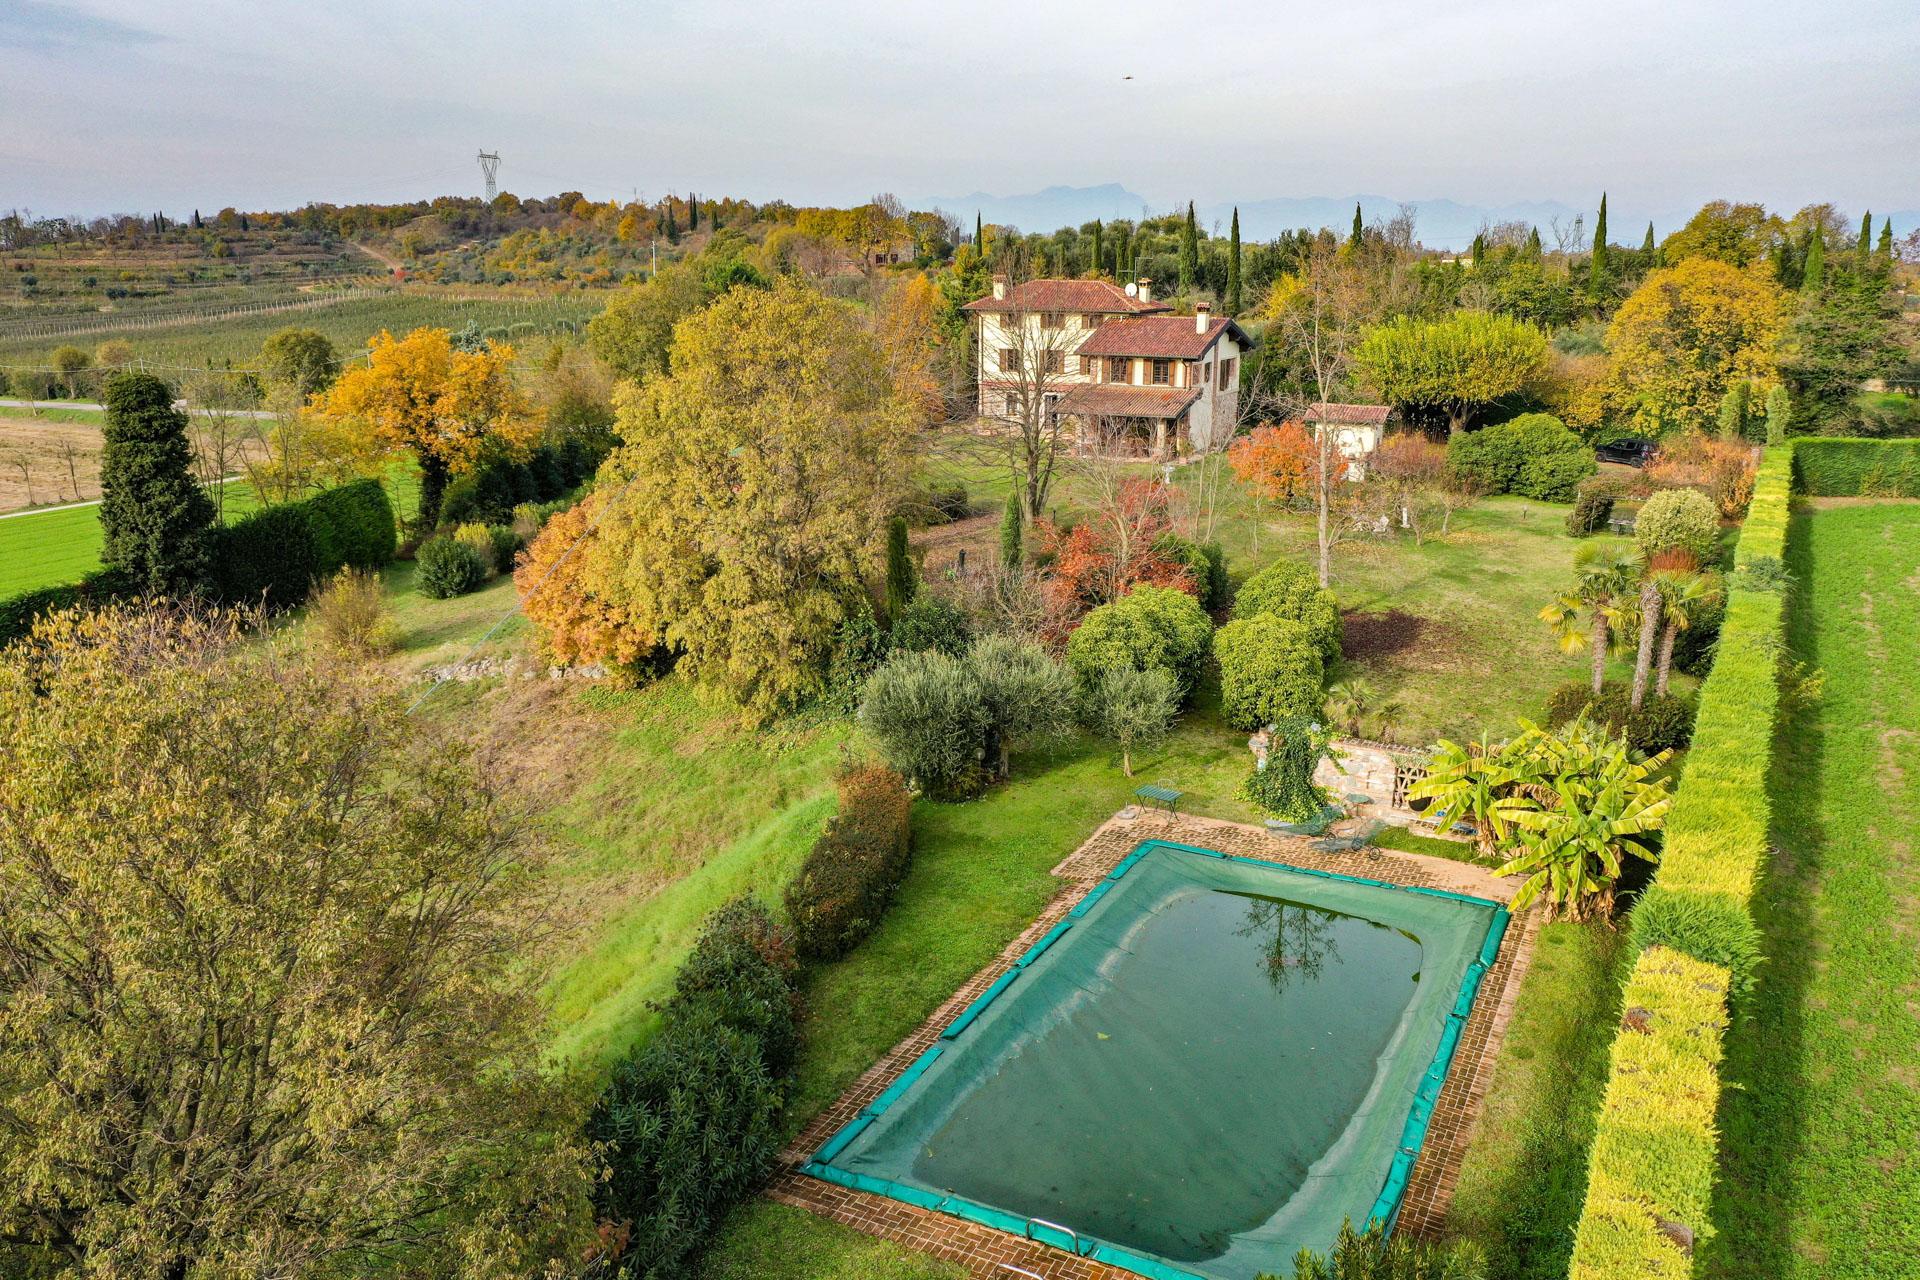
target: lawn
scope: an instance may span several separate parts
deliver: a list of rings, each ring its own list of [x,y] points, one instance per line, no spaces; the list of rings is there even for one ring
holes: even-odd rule
[[[1448,1231],[1475,1241],[1487,1252],[1492,1275],[1504,1280],[1563,1280],[1587,1189],[1587,1155],[1608,1070],[1608,1052],[1617,1022],[1622,934],[1611,926],[1561,922],[1541,926],[1530,966],[1499,1052],[1483,1111],[1467,1151],[1448,1219]]]
[[[1755,905],[1767,960],[1751,996],[1738,1004],[1728,1047],[1722,1115],[1723,1166],[1713,1211],[1719,1233],[1702,1256],[1699,1274],[1719,1280],[1755,1276],[1792,1280],[1851,1280],[1912,1275],[1920,1241],[1920,881],[1920,517],[1920,507],[1853,505],[1800,512],[1790,533],[1789,566],[1800,583],[1788,615],[1792,652],[1825,673],[1819,702],[1790,712],[1781,724],[1772,784],[1775,852]]]
[[[1585,678],[1590,669],[1584,653],[1564,654],[1537,613],[1556,593],[1571,584],[1574,555],[1581,542],[1564,532],[1568,507],[1502,495],[1455,514],[1446,537],[1428,537],[1418,544],[1406,533],[1357,538],[1336,547],[1331,582],[1349,623],[1348,660],[1331,678],[1364,682],[1372,709],[1360,721],[1364,735],[1423,746],[1437,738],[1510,731],[1517,717],[1538,718],[1557,685]],[[1314,515],[1255,501],[1228,477],[1219,488],[1212,525],[1237,583],[1280,556],[1315,564],[1317,555]],[[977,508],[1004,501],[1011,487],[1005,468],[947,462],[927,468],[924,478],[931,485],[965,484]],[[1174,469],[1188,518],[1204,530],[1203,463]],[[1080,515],[1084,486],[1070,468],[1057,483],[1049,504],[1067,521]],[[1610,664],[1610,678],[1628,678],[1631,660],[1616,657]],[[1695,681],[1676,675],[1676,688],[1691,689]]]

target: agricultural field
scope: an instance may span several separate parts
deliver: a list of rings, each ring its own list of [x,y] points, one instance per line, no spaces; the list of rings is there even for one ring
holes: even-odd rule
[[[1718,1234],[1704,1255],[1700,1274],[1722,1280],[1761,1275],[1789,1280],[1857,1280],[1893,1276],[1920,1254],[1920,1213],[1914,1197],[1920,1147],[1920,949],[1920,666],[1920,506],[1815,502],[1794,519],[1788,563],[1799,584],[1789,604],[1788,638],[1792,653],[1825,676],[1817,700],[1795,705],[1782,720],[1771,787],[1775,850],[1755,904],[1767,961],[1750,996],[1735,1006],[1721,1112],[1724,1164],[1714,1203]]]
[[[326,335],[344,355],[352,353],[383,328],[400,333],[423,325],[458,329],[470,323],[483,330],[506,330],[509,337],[575,330],[604,307],[604,298],[590,293],[568,293],[444,290],[423,286],[407,286],[304,310],[235,315],[161,327],[140,327],[142,322],[132,320],[126,328],[106,329],[71,338],[10,338],[0,329],[0,364],[16,372],[46,367],[54,348],[71,344],[90,351],[103,342],[118,339],[131,343],[136,357],[152,365],[188,370],[231,364],[243,368],[255,363],[264,340],[289,325],[313,329]]]

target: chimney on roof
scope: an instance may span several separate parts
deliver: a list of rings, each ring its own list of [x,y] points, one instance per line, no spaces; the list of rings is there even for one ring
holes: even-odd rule
[[[1150,278],[1142,277],[1137,280],[1137,298],[1144,303],[1150,303],[1152,299],[1152,284]]]
[[[1195,333],[1204,335],[1210,327],[1211,319],[1210,304],[1201,301],[1195,304]]]
[[[1002,301],[1006,300],[1008,288],[1008,279],[1005,273],[997,273],[992,276],[992,296],[995,301]]]

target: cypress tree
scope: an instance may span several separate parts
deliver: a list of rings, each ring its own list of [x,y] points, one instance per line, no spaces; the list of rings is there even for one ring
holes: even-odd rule
[[[1653,224],[1650,220],[1647,228],[1641,251],[1644,257],[1646,266],[1650,267],[1659,266],[1659,253],[1656,243]]]
[[[1360,202],[1356,202],[1352,223],[1349,243],[1351,247],[1357,250],[1364,240],[1364,226]]]
[[[976,210],[976,225],[974,235],[974,245],[977,252],[984,254],[985,245],[983,231],[983,224],[980,212]]]
[[[1010,570],[1020,565],[1023,559],[1023,522],[1020,499],[1017,493],[1009,494],[1003,512],[1003,518],[1000,530],[1000,550],[1002,567]]]
[[[1604,191],[1599,206],[1596,222],[1590,270],[1591,279],[1597,288],[1607,279],[1609,265],[1609,253],[1607,239],[1607,198]]]
[[[1104,269],[1103,236],[1103,224],[1099,219],[1095,219],[1092,224],[1091,259],[1091,267],[1096,273]]]
[[[1180,235],[1178,263],[1180,290],[1184,293],[1192,289],[1196,281],[1198,272],[1197,229],[1194,206],[1190,200]]]
[[[1731,384],[1723,395],[1718,412],[1718,427],[1721,438],[1729,440],[1737,440],[1744,437],[1747,422],[1750,400],[1750,384],[1743,381]]]
[[[1788,422],[1791,412],[1791,397],[1785,385],[1776,385],[1770,390],[1766,399],[1766,441],[1770,446],[1784,443],[1787,437]]]
[[[139,590],[169,594],[189,589],[202,579],[207,568],[213,505],[191,475],[192,453],[187,437],[188,417],[174,407],[172,389],[157,377],[146,373],[121,373],[110,380],[106,388],[99,516],[103,535],[102,564],[127,573]]]
[[[1227,284],[1227,312],[1229,316],[1236,315],[1242,310],[1242,246],[1237,206],[1233,210],[1231,219]]]
[[[1537,258],[1541,256],[1543,251],[1542,241],[1536,226],[1531,229],[1524,249],[1529,256]]]
[[[1870,252],[1872,244],[1872,232],[1871,215],[1870,211],[1863,215],[1856,251],[1860,260],[1864,263]]]
[[[1476,267],[1480,266],[1484,263],[1487,252],[1487,247],[1484,233],[1480,233],[1475,236],[1470,250],[1470,254]]]
[[[1886,218],[1883,223],[1878,242],[1877,253],[1883,264],[1890,264],[1894,256],[1893,234],[1891,230],[1890,218]]]
[[[678,233],[674,208],[674,199],[670,196],[664,201],[665,207],[665,235],[670,243],[677,243]]]
[[[699,207],[697,198],[690,193],[687,199],[688,209],[688,228],[690,233],[698,230],[699,224]]]
[[[915,593],[917,583],[914,569],[909,553],[908,527],[904,517],[895,516],[889,525],[886,552],[885,587],[885,606],[890,623],[899,617]]]
[[[1820,227],[1816,225],[1810,231],[1804,257],[1802,276],[1802,289],[1806,291],[1817,291],[1824,283],[1824,238]]]

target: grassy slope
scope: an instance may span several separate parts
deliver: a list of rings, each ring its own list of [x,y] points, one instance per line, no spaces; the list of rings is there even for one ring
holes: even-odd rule
[[[1826,673],[1823,698],[1783,723],[1773,782],[1776,852],[1756,904],[1767,960],[1753,996],[1739,1007],[1728,1045],[1722,1176],[1714,1207],[1719,1234],[1703,1259],[1704,1276],[1848,1280],[1912,1275],[1920,1241],[1920,979],[1920,613],[1920,508],[1852,506],[1797,515],[1789,559],[1802,587],[1788,616],[1793,652]]]
[[[963,1280],[968,1273],[958,1266],[857,1231],[799,1209],[759,1199],[739,1209],[730,1220],[718,1244],[703,1261],[698,1274],[705,1280]]]
[[[1565,1275],[1586,1189],[1586,1161],[1606,1074],[1617,1009],[1621,934],[1605,926],[1559,922],[1541,927],[1533,959],[1499,1053],[1485,1107],[1464,1161],[1448,1222],[1449,1230],[1478,1242],[1488,1253],[1492,1274],[1504,1280],[1561,1280]]]

